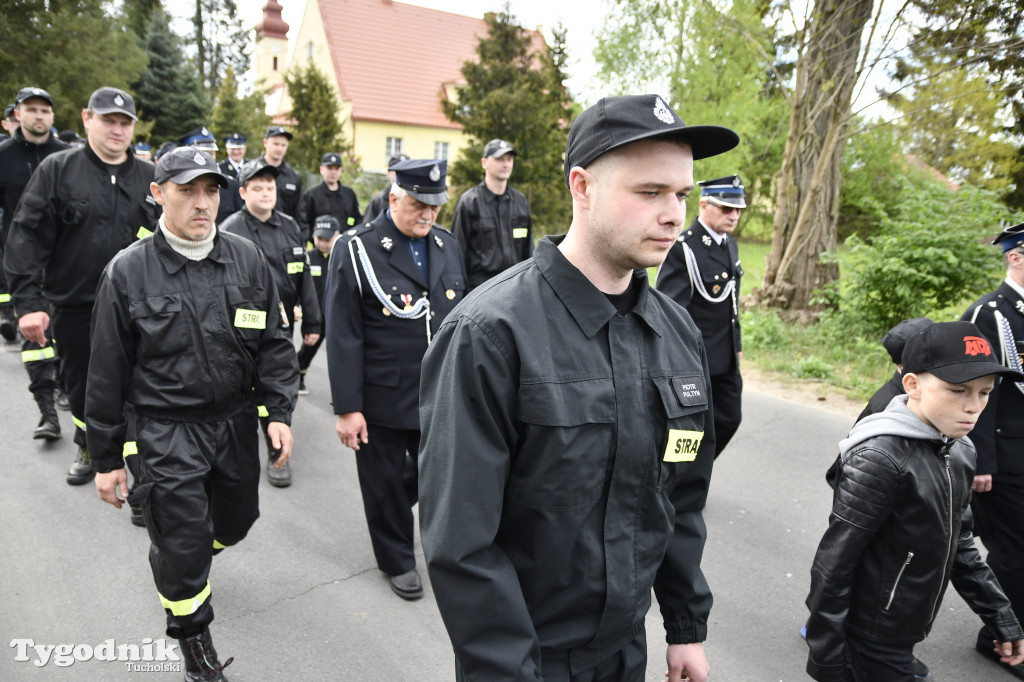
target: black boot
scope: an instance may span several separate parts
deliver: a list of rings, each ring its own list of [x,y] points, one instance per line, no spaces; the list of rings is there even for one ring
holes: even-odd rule
[[[39,424],[35,429],[33,433],[33,439],[44,439],[49,441],[53,441],[61,438],[61,430],[58,416],[56,410],[53,394],[48,391],[38,391],[33,394],[40,410],[41,416]]]
[[[55,389],[54,396],[55,405],[59,410],[66,411],[70,411],[70,406],[67,394],[59,383]]]
[[[184,678],[187,682],[205,681],[226,682],[227,678],[222,674],[222,670],[233,662],[233,658],[229,658],[223,665],[219,662],[208,627],[201,633],[178,641],[185,665]]]
[[[87,483],[93,479],[95,475],[87,449],[79,447],[77,457],[68,470],[66,480],[69,485],[82,485]]]
[[[14,314],[13,309],[9,307],[0,308],[0,334],[8,343],[12,343],[16,340],[18,329]]]

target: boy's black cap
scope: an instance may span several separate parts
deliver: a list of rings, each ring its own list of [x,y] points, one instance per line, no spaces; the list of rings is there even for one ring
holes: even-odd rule
[[[336,234],[340,232],[341,228],[340,222],[332,215],[326,214],[317,217],[314,224],[313,236],[325,239],[332,239]]]
[[[887,332],[881,340],[881,344],[888,352],[894,364],[902,364],[902,357],[906,344],[910,337],[922,331],[934,323],[931,319],[924,317],[903,320]]]
[[[260,159],[245,161],[239,171],[238,176],[239,185],[243,185],[257,175],[261,173],[266,172],[272,175],[276,179],[280,173],[279,167],[271,165]]]
[[[571,168],[578,166],[584,168],[606,153],[631,143],[651,138],[670,138],[682,140],[691,146],[694,161],[726,152],[739,144],[739,136],[729,128],[705,125],[688,127],[660,96],[651,94],[603,98],[579,115],[571,125],[565,154],[564,173],[567,187]]]
[[[52,108],[54,102],[48,92],[40,88],[34,87],[27,87],[19,91],[15,100],[15,104],[19,104],[31,98],[36,97],[40,98],[49,103]]]
[[[154,180],[158,185],[168,181],[178,184],[185,184],[202,175],[210,174],[215,176],[219,185],[224,188],[228,187],[228,180],[220,171],[212,156],[193,147],[179,147],[161,157],[156,165]]]
[[[903,354],[903,374],[928,372],[949,383],[960,384],[988,375],[999,375],[1014,381],[1024,381],[1024,375],[1008,368],[998,362],[988,341],[974,324],[965,321],[935,323],[911,337],[907,342]]]
[[[283,136],[289,140],[293,139],[293,135],[280,125],[269,126],[263,139],[267,139],[274,136]]]
[[[128,93],[117,88],[109,87],[101,87],[92,93],[87,108],[99,114],[121,113],[136,121],[137,117],[134,100]]]

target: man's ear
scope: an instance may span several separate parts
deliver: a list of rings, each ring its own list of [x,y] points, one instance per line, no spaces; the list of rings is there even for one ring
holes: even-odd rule
[[[916,400],[920,399],[920,379],[918,375],[914,373],[904,373],[902,379],[903,387],[909,398]]]
[[[595,179],[592,173],[583,168],[575,165],[570,171],[569,180],[569,190],[574,200],[583,208],[589,208],[589,204],[592,197],[591,191],[594,184]]]

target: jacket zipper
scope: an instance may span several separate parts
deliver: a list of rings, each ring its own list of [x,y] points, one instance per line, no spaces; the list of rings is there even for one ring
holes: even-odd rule
[[[900,581],[904,573],[904,572],[911,562],[914,555],[914,552],[908,552],[905,560],[899,571],[884,610],[889,611],[891,607]]]
[[[955,540],[952,530],[954,521],[953,511],[952,485],[950,469],[950,457],[947,449],[944,455],[944,465],[948,488],[949,508],[949,539],[946,556],[948,565],[948,559],[952,551]],[[941,586],[946,579],[946,570],[944,565],[940,575],[941,583],[931,610],[931,622],[934,622],[939,604],[939,596],[942,592]]]

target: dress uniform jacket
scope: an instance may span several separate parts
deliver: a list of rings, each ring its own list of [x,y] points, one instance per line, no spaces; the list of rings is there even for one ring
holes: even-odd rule
[[[673,245],[658,273],[656,283],[658,289],[686,308],[701,331],[708,354],[709,369],[713,376],[733,371],[738,368],[737,354],[742,351],[740,326],[735,300],[731,297],[719,303],[710,303],[693,289],[682,245],[687,244],[694,253],[700,277],[708,294],[716,297],[730,280],[735,282],[737,296],[743,271],[741,267],[735,240],[729,237],[722,246],[717,245],[700,222],[697,218],[679,238],[679,243]]]
[[[425,319],[402,319],[384,312],[384,307],[372,291],[362,265],[358,265],[358,276],[363,286],[360,293],[348,244],[355,238],[361,239],[382,291],[400,308],[425,296],[430,300],[430,326],[433,333],[465,294],[466,278],[459,244],[447,230],[435,224],[428,236],[429,282],[423,278],[400,233],[386,212],[359,228],[347,231],[335,244],[330,264],[326,296],[326,339],[334,412],[338,414],[361,411],[368,423],[396,429],[419,430],[418,405],[421,361],[428,345]]]
[[[302,188],[302,181],[297,171],[284,160],[278,168],[279,173],[275,181],[278,189],[276,209],[298,221],[300,220]],[[265,156],[261,156],[259,160],[266,162]]]
[[[298,372],[294,348],[279,323],[279,300],[268,261],[250,241],[231,234],[217,233],[213,251],[203,260],[192,261],[171,249],[161,231],[121,252],[106,268],[99,286],[92,331],[93,353],[90,362],[86,412],[88,445],[96,471],[105,472],[123,466],[122,454],[126,425],[122,405],[129,404],[139,414],[179,421],[205,421],[225,418],[246,408],[255,414],[257,404],[266,406],[270,420],[289,424],[297,395]]]
[[[305,250],[297,223],[287,215],[275,210],[267,222],[263,222],[251,214],[246,207],[225,221],[220,227],[221,231],[242,236],[256,244],[264,254],[270,264],[281,301],[289,315],[295,305],[302,305],[302,334],[320,333],[322,329],[322,317],[313,282],[308,267]]]
[[[511,187],[507,187],[504,194],[496,195],[488,189],[485,182],[481,182],[461,196],[455,209],[452,224],[452,233],[459,240],[463,253],[471,289],[508,268],[530,257],[533,251],[532,222],[528,202],[523,194]]]
[[[238,180],[238,171],[237,169],[230,159],[225,159],[218,164],[218,167],[222,174],[231,179]],[[243,159],[243,165],[245,162]]]
[[[349,187],[339,184],[338,189],[333,191],[329,189],[326,183],[321,183],[305,192],[302,197],[302,226],[304,239],[311,241],[316,220],[320,215],[330,215],[336,218],[344,230],[362,224],[363,218],[359,210],[358,200],[353,190]]]
[[[970,435],[978,451],[977,474],[987,474],[994,473],[1024,475],[1024,394],[1011,382],[1002,379],[990,395],[988,404]],[[1024,300],[1014,288],[1004,281],[996,290],[982,297],[969,308],[962,318],[974,322],[990,343],[994,353],[1001,357],[1001,345],[993,312],[999,310],[1009,323],[1016,345],[1016,353],[1024,359]]]
[[[466,679],[539,679],[543,657],[558,651],[578,663],[614,653],[642,628],[653,585],[671,644],[704,641],[712,597],[699,565],[706,536],[703,515],[715,447],[705,354],[696,325],[678,305],[645,284],[646,273],[636,272],[633,284],[641,289],[633,312],[623,316],[558,250],[554,239],[540,241],[533,257],[476,289],[447,319],[424,357],[421,397],[420,521],[431,584]]]

